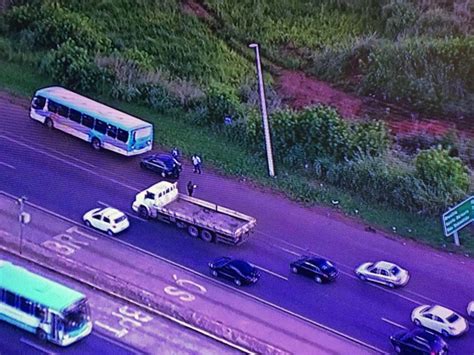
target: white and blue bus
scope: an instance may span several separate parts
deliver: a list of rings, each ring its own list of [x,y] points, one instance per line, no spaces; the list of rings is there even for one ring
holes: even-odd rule
[[[67,346],[90,334],[92,330],[92,325],[88,301],[83,294],[33,273],[8,261],[0,260],[0,319],[36,334],[43,340],[47,340],[61,346]]]
[[[49,87],[38,90],[32,99],[30,117],[42,123],[51,129],[55,128],[91,143],[94,149],[99,150],[103,148],[128,156],[140,154],[152,149],[153,135],[153,126],[149,123],[61,87]]]

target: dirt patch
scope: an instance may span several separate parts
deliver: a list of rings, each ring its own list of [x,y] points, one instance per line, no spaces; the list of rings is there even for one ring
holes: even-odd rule
[[[334,107],[344,118],[351,119],[367,117],[379,119],[385,121],[393,134],[415,135],[426,134],[442,136],[451,131],[456,131],[459,135],[474,139],[474,127],[472,123],[474,118],[466,118],[462,119],[427,117],[400,107],[371,98],[358,96],[333,87],[327,83],[310,76],[300,71],[288,70],[279,70],[277,77],[277,90],[283,99],[284,103],[295,109],[300,109],[306,106],[313,105],[320,103]]]
[[[213,18],[212,17],[206,9],[199,3],[195,0],[186,0],[182,2],[182,9],[185,13],[196,16],[197,17],[205,20],[209,20]]]

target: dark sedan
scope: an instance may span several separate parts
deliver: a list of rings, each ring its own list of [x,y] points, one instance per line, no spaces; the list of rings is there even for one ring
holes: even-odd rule
[[[440,355],[448,353],[448,344],[438,335],[421,328],[413,328],[415,329],[402,331],[391,336],[390,339],[396,353],[401,354],[419,354]]]
[[[258,271],[255,266],[243,260],[237,259],[233,259],[229,257],[221,257],[209,263],[209,267],[212,275],[215,277],[223,277],[232,281],[238,286],[245,284],[252,284],[257,282],[260,276]]]
[[[326,259],[313,257],[304,256],[300,259],[291,263],[290,266],[291,270],[295,273],[304,275],[313,278],[316,282],[320,283],[333,281],[338,275],[338,271],[332,263]]]
[[[164,178],[169,177],[173,178],[178,179],[183,166],[181,164],[178,160],[176,160],[171,154],[164,153],[158,154],[150,155],[141,159],[140,166],[144,169],[148,169],[158,173]]]

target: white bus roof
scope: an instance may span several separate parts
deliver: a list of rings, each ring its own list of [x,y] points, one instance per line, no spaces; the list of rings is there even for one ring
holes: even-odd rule
[[[54,86],[41,89],[36,92],[35,96],[39,95],[49,99],[49,98],[60,104],[62,104],[68,107],[89,115],[95,118],[101,119],[102,118],[108,122],[112,120],[123,128],[126,129],[132,129],[152,126],[152,124],[118,110],[71,91],[59,86]]]

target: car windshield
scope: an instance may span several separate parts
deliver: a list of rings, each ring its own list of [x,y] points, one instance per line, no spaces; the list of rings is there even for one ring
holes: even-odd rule
[[[321,269],[326,271],[334,267],[333,266],[329,261],[324,261],[319,264],[319,266]]]
[[[173,168],[174,164],[174,159],[170,156],[165,155],[161,155],[157,157],[157,158],[162,161],[165,166],[170,169]]]
[[[452,314],[448,317],[446,319],[449,323],[453,323],[456,322],[459,318],[460,317],[456,314],[454,313]]]
[[[127,216],[123,215],[119,217],[114,220],[114,221],[116,224],[121,222],[125,220],[127,218],[125,217]]]
[[[395,266],[391,268],[391,273],[396,276],[397,275],[401,272],[400,268],[399,268],[396,266]]]

